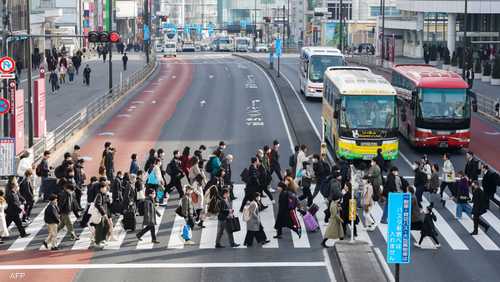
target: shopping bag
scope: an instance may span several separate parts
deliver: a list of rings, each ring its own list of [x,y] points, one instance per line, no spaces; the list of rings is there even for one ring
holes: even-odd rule
[[[304,223],[307,231],[310,232],[314,232],[318,230],[319,229],[319,225],[315,218],[311,213],[307,212],[303,217]]]
[[[237,232],[241,230],[240,222],[238,217],[232,217],[227,219],[227,222],[232,233],[233,232]]]
[[[185,224],[182,230],[182,238],[187,241],[191,240],[192,236],[192,234],[190,226],[187,224]]]

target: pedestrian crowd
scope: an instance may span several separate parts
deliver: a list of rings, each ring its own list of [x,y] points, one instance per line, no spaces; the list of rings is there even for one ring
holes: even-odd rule
[[[238,176],[245,185],[244,197],[239,207],[232,206],[235,200],[232,164],[234,156],[227,153],[225,141],[221,141],[212,153],[208,155],[206,146],[201,145],[194,151],[189,147],[173,151],[170,160],[163,149],[151,149],[143,166],[140,165],[136,153],[131,154],[129,168],[118,171],[115,167],[115,157],[117,151],[110,142],[105,142],[97,174],[87,179],[84,160],[80,155],[80,147],[76,145],[72,153],[65,153],[63,161],[54,168],[49,165],[50,152],[46,151],[41,162],[36,165],[30,162],[29,153],[23,154],[18,166],[18,176],[10,178],[5,193],[0,190],[0,237],[9,237],[7,226],[14,222],[21,237],[29,236],[24,228],[31,223],[31,211],[37,198],[33,180],[35,175],[42,178],[38,197],[49,203],[43,212],[49,235],[43,243],[47,249],[57,250],[56,234],[65,227],[72,240],[79,240],[70,217],[73,213],[82,228],[88,227],[92,235],[92,245],[102,247],[109,241],[113,241],[113,228],[119,219],[126,231],[136,231],[136,217],[143,217],[141,230],[135,235],[140,242],[144,234],[150,231],[152,243],[157,244],[156,231],[160,214],[157,207],[167,205],[172,195],[177,192],[179,201],[174,213],[186,220],[179,236],[186,245],[196,244],[192,239],[192,230],[205,228],[204,221],[208,218],[218,218],[215,248],[224,248],[222,237],[226,234],[230,247],[238,247],[240,243],[250,247],[255,241],[262,246],[269,243],[261,219],[261,212],[268,208],[261,200],[267,196],[272,204],[277,204],[274,239],[282,239],[284,227],[292,230],[300,237],[303,232],[316,232],[322,223],[327,225],[321,245],[326,248],[329,239],[344,239],[348,233],[356,238],[359,222],[366,231],[373,231],[378,224],[387,224],[389,192],[409,192],[412,198],[411,229],[421,231],[421,239],[414,245],[418,247],[428,235],[439,248],[438,233],[434,225],[436,218],[433,210],[445,206],[447,200],[456,202],[456,218],[461,219],[463,211],[473,218],[474,229],[470,235],[477,235],[479,225],[487,232],[490,226],[480,218],[489,208],[490,199],[500,206],[495,197],[499,176],[485,164],[481,164],[471,152],[467,152],[465,169],[457,172],[448,155],[444,153],[442,166],[430,162],[426,155],[413,163],[414,178],[413,184],[400,174],[397,167],[387,167],[380,150],[370,164],[361,163],[356,165],[341,159],[331,166],[324,154],[308,154],[308,145],[295,146],[295,152],[288,158],[288,168],[282,169],[278,141],[274,140],[272,145],[257,149],[249,164]],[[236,242],[232,233],[241,231],[240,219],[235,209],[239,210],[247,228],[244,242]],[[324,223],[317,221],[318,201],[313,201],[320,193],[325,201]],[[383,216],[377,223],[371,212],[376,201],[383,207]],[[349,210],[351,200],[356,200],[356,209],[362,211],[353,217]],[[424,194],[431,204],[423,206]],[[87,204],[83,207],[82,200],[85,190]],[[444,197],[446,188],[450,190],[450,197]],[[304,228],[299,217],[303,216]]]

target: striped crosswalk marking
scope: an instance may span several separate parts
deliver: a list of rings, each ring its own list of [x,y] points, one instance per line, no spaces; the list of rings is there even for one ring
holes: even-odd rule
[[[275,234],[276,233],[274,228],[275,218],[274,212],[273,205],[270,199],[268,198],[264,198],[263,200],[262,198],[263,204],[268,206],[268,208],[260,212],[261,223],[266,234],[267,240],[271,241],[267,244],[263,245],[263,248],[278,248],[279,246],[278,239],[274,238],[273,238]]]
[[[205,219],[204,224],[207,228],[202,229],[202,231],[200,243],[199,247],[202,249],[213,248],[215,247],[217,228],[218,220],[217,221],[217,216],[213,216]]]
[[[123,226],[122,219],[123,221],[123,217],[121,214],[116,221],[115,221],[112,233],[112,237],[114,237],[114,240],[110,240],[103,249],[119,249],[125,238],[127,233]]]
[[[91,232],[89,227],[88,226],[83,229],[83,231],[79,234],[80,240],[76,241],[72,248],[72,250],[85,250],[89,248],[93,239],[94,234]]]
[[[486,211],[482,216],[482,217],[496,232],[500,234],[500,220],[496,217],[495,217],[491,211],[487,210]],[[469,193],[471,200],[473,197],[472,193]],[[496,197],[496,194],[495,195]]]
[[[170,236],[168,244],[168,248],[171,249],[180,249],[184,248],[184,241],[181,236],[183,229],[183,228],[186,223],[185,219],[177,214],[175,214],[175,217],[173,225],[171,229]]]
[[[480,229],[479,228],[478,235],[472,236],[474,240],[475,240],[480,244],[483,249],[487,250],[491,250],[498,251],[500,250],[498,246]],[[462,219],[457,221],[467,230],[470,232],[473,230],[473,223],[472,221],[466,213],[462,213]],[[455,214],[457,205],[454,201],[447,201],[446,204],[446,208],[451,212],[449,213]]]
[[[146,232],[142,237],[142,241],[139,241],[137,245],[136,249],[152,249],[154,245],[152,242],[152,240],[150,232]],[[156,208],[159,214],[160,215],[156,215],[155,233],[158,234],[162,218],[165,211],[165,207],[161,206],[160,206]]]
[[[446,221],[435,208],[433,211],[436,216],[437,221],[435,225],[437,229],[442,236],[453,250],[467,250],[469,249],[466,245],[454,231]],[[426,207],[430,204],[424,196],[422,204]]]
[[[381,224],[380,221],[382,217],[383,213],[383,209],[380,206],[378,202],[375,202],[372,209],[372,213],[375,220],[378,224],[377,227],[379,230],[385,241],[387,242],[387,238],[388,228],[387,224]]]
[[[14,243],[10,246],[8,250],[11,251],[21,251],[25,249],[26,249],[29,244],[36,236],[44,226],[45,225],[44,218],[44,214],[46,207],[44,207],[41,212],[37,215],[31,224],[25,229],[27,234],[28,232],[30,235],[26,237],[16,239]]]
[[[322,233],[323,237],[326,231],[326,226],[324,221],[325,217],[324,210],[329,208],[328,203],[321,193],[320,193],[314,198],[313,203],[314,203],[319,207],[318,211],[315,215],[318,221],[318,223],[320,227],[321,235]],[[312,184],[314,185],[311,185],[311,190],[314,191],[316,184]]]
[[[232,203],[232,207],[234,210],[235,216],[237,216],[238,217],[240,222],[241,230],[238,232],[233,233],[235,243],[240,244],[240,248],[246,248],[246,246],[244,246],[244,241],[246,234],[247,230],[246,223],[243,219],[243,215],[239,210],[241,206],[244,197],[245,191],[244,193],[244,188],[239,185],[234,185],[233,190],[234,196],[238,199],[235,199]]]
[[[302,229],[301,230],[301,235],[300,239],[298,235],[295,231],[291,230],[289,231],[293,234],[292,235],[293,244],[295,248],[310,248],[310,245],[307,232],[306,229],[305,224],[301,215],[297,212],[297,217],[300,223]]]

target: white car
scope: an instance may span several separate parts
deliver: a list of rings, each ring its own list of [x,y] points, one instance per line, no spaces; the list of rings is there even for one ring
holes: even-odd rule
[[[267,45],[262,43],[258,43],[260,44],[257,44],[256,48],[256,52],[269,52],[269,49]]]
[[[164,52],[164,48],[163,44],[159,43],[157,43],[155,47],[156,52],[158,53],[162,53]]]

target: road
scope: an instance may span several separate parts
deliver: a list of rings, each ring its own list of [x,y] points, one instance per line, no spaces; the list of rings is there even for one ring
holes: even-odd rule
[[[263,72],[254,65],[227,55],[183,56],[177,59],[163,59],[157,75],[119,111],[82,144],[82,154],[92,160],[85,165],[89,175],[96,173],[101,149],[105,140],[111,141],[119,152],[116,159],[117,167],[126,169],[131,152],[140,152],[140,159],[145,159],[145,154],[150,147],[165,148],[169,159],[173,149],[181,149],[187,145],[194,149],[203,143],[212,151],[221,139],[228,144],[226,154],[234,153],[233,180],[240,184],[239,174],[258,149],[276,139],[280,141],[283,168],[287,163],[291,150],[291,142],[271,84]],[[88,233],[84,230],[76,229],[82,238],[76,243],[66,238],[61,242],[62,251],[50,254],[39,250],[46,231],[42,224],[32,225],[33,233],[40,232],[36,237],[24,244],[12,238],[1,247],[1,254],[13,254],[13,246],[22,250],[14,257],[2,256],[2,264],[20,264],[41,265],[64,263],[100,265],[105,271],[78,266],[74,269],[49,271],[45,269],[25,271],[36,282],[41,273],[54,277],[64,274],[69,280],[80,281],[102,280],[115,281],[132,281],[141,276],[147,277],[147,281],[163,281],[167,275],[178,281],[235,281],[235,278],[242,281],[270,281],[303,280],[313,276],[319,281],[328,281],[330,264],[325,262],[325,257],[320,246],[321,234],[305,234],[300,238],[288,231],[284,231],[284,239],[278,241],[272,238],[274,232],[272,228],[277,207],[265,198],[265,203],[274,207],[265,211],[263,221],[268,238],[272,240],[267,249],[261,247],[215,250],[216,220],[206,220],[207,229],[193,231],[193,239],[197,244],[191,247],[180,244],[177,232],[182,228],[183,220],[175,216],[174,210],[178,200],[174,194],[166,209],[161,208],[162,215],[158,233],[159,246],[149,245],[145,235],[143,243],[138,244],[134,233],[122,234],[120,242],[110,242],[112,249],[100,251],[87,250]],[[238,207],[243,197],[243,186],[239,184],[235,187],[238,198],[233,205]],[[236,241],[241,244],[245,235],[243,231],[235,234]],[[146,265],[162,264],[165,268],[151,270]],[[73,249],[72,255],[60,260],[54,258],[66,253]],[[35,210],[35,216],[41,215],[42,205]],[[134,264],[127,268],[119,268],[122,263]],[[4,277],[10,272],[2,271],[0,275]],[[224,238],[223,245],[229,245]]]
[[[192,151],[201,144],[206,144],[211,152],[221,139],[228,144],[226,154],[234,154],[233,179],[238,199],[232,205],[237,207],[241,202],[244,189],[238,176],[258,148],[276,139],[280,141],[281,165],[286,167],[294,140],[289,137],[289,128],[271,84],[264,72],[252,63],[226,54],[180,55],[174,59],[162,59],[159,68],[143,87],[139,88],[119,109],[109,115],[93,132],[81,141],[82,155],[87,157],[86,169],[88,176],[96,174],[104,142],[110,140],[117,149],[116,164],[117,169],[127,169],[131,153],[139,153],[139,159],[143,161],[149,148],[165,148],[169,160],[173,151],[190,145]],[[183,246],[178,236],[184,220],[174,213],[179,199],[174,192],[166,208],[160,208],[158,239],[161,243],[153,247],[147,234],[139,244],[134,233],[124,233],[120,223],[115,224],[116,241],[110,242],[104,250],[89,249],[89,230],[76,229],[81,239],[75,243],[61,231],[61,252],[46,252],[41,246],[47,232],[43,222],[43,204],[37,204],[33,214],[34,222],[30,227],[31,237],[21,240],[16,238],[17,230],[12,229],[13,236],[0,246],[0,281],[10,281],[13,273],[22,273],[27,281],[129,281],[163,281],[167,278],[177,281],[329,281],[339,269],[332,269],[330,258],[319,245],[326,226],[320,224],[321,232],[306,233],[300,238],[288,231],[284,231],[284,239],[277,241],[272,238],[277,205],[264,198],[265,204],[273,206],[261,215],[264,228],[271,243],[265,247],[215,249],[216,221],[207,219],[205,223],[208,228],[193,230],[194,246]],[[485,217],[493,225],[489,232],[475,237],[470,236],[472,220],[466,216],[460,221],[455,220],[453,202],[447,200],[447,207],[437,207],[439,238],[442,248],[434,250],[428,241],[424,241],[422,249],[412,248],[412,264],[402,266],[401,281],[496,281],[500,274],[497,263],[500,258],[500,213],[498,207],[493,207]],[[368,232],[358,225],[359,238],[375,246],[385,255],[387,225],[379,225],[375,232]],[[420,156],[424,152],[415,152],[402,140],[401,145],[402,157],[393,162],[405,177],[413,176],[408,162]],[[309,101],[298,95],[317,130],[320,125],[321,106],[319,101]],[[283,74],[297,90],[296,58],[284,58],[282,68]],[[463,167],[463,152],[457,152],[452,156],[457,168]],[[236,241],[242,244],[245,227],[240,215],[243,230],[235,234]],[[322,210],[327,208],[319,195],[315,200]],[[428,152],[432,161],[438,161],[440,153]],[[377,204],[374,213],[378,219],[381,215],[381,209]],[[324,215],[320,211],[317,218],[322,221]],[[223,238],[223,244],[227,246],[228,242]],[[137,229],[142,221],[139,217]]]

